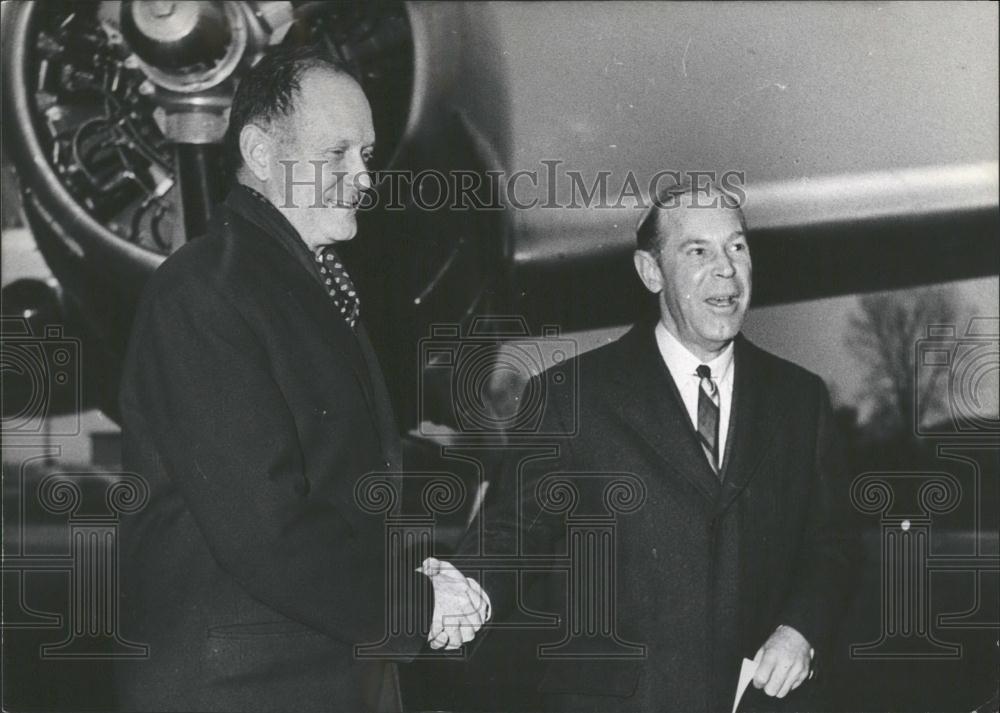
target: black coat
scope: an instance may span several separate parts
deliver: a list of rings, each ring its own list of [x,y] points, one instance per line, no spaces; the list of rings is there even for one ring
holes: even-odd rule
[[[540,687],[548,703],[568,709],[707,712],[730,711],[742,657],[751,658],[779,623],[795,627],[817,650],[815,665],[821,669],[830,635],[846,597],[855,549],[839,528],[848,490],[841,453],[835,443],[829,395],[820,378],[737,337],[735,345],[734,397],[722,482],[709,466],[679,394],[657,348],[652,325],[640,325],[610,345],[595,350],[544,375],[550,385],[558,374],[578,388],[549,389],[542,433],[576,433],[556,440],[560,456],[519,466],[508,463],[499,495],[483,514],[485,545],[491,553],[514,553],[518,535],[527,554],[566,553],[564,517],[539,510],[536,489],[541,479],[554,472],[623,473],[640,479],[646,500],[634,513],[618,515],[615,544],[617,635],[623,642],[646,645],[645,659],[549,660]],[[511,578],[486,574],[486,586],[501,619],[515,601]],[[601,511],[604,490],[583,486],[576,512]],[[814,683],[807,683],[785,701],[794,706]],[[518,495],[513,492],[518,478],[523,482]],[[565,612],[565,599],[552,610]],[[520,501],[520,520],[512,504]],[[598,655],[604,645],[593,642]]]
[[[373,706],[385,675],[396,672],[382,663],[356,661],[353,646],[381,641],[385,625],[385,550],[382,520],[359,510],[352,494],[357,480],[371,471],[400,471],[400,446],[383,380],[363,327],[355,335],[335,309],[327,293],[289,243],[299,238],[281,215],[237,188],[222,207],[208,235],[175,252],[153,275],[138,309],[121,386],[125,466],[147,479],[151,493],[148,506],[122,522],[122,634],[151,647],[148,662],[122,661],[116,673],[122,708],[129,710],[368,710]],[[424,631],[393,639],[402,658],[413,655],[424,642]],[[426,578],[414,572],[412,585],[423,594],[413,605],[432,602]],[[426,621],[425,610],[411,620]]]

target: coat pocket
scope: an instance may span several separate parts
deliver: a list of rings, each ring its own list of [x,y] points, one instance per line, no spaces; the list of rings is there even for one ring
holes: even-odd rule
[[[212,626],[208,628],[205,643],[205,671],[212,683],[224,687],[236,686],[264,685],[268,682],[288,681],[312,675],[323,677],[323,671],[334,671],[350,661],[350,648],[340,645],[325,635],[296,622],[286,620],[257,622]]]
[[[323,634],[300,623],[286,620],[287,621],[272,621],[213,626],[209,627],[207,631],[208,638],[229,639],[255,639],[261,637],[273,637],[306,636],[310,635],[323,636]]]
[[[639,662],[629,661],[596,660],[594,661],[566,661],[552,662],[548,667],[538,687],[540,692],[549,694],[570,693],[589,695],[600,695],[627,698],[635,693],[642,670]]]

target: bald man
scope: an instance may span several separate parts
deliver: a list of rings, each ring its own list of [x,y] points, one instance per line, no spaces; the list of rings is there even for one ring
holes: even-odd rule
[[[359,84],[319,48],[275,48],[242,78],[233,102],[227,144],[236,182],[206,234],[169,257],[150,279],[136,318],[121,386],[125,466],[148,479],[149,506],[122,523],[122,611],[127,632],[150,647],[148,661],[120,661],[116,673],[121,708],[132,711],[392,711],[401,709],[394,662],[358,658],[355,647],[381,641],[387,625],[387,552],[382,522],[361,511],[353,496],[359,480],[369,473],[402,470],[399,437],[383,377],[364,327],[364,305],[335,249],[357,233],[356,213],[369,181],[367,168],[376,144],[371,109]],[[447,563],[430,562],[397,585],[409,593],[399,619],[430,631],[407,628],[389,640],[393,660],[412,658],[426,643],[453,650],[472,637],[488,616],[488,606],[470,581]]]

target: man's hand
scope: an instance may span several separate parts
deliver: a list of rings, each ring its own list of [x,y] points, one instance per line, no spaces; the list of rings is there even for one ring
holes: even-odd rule
[[[795,628],[781,624],[758,651],[754,660],[758,665],[753,681],[754,686],[758,689],[764,688],[765,693],[770,696],[785,697],[788,692],[800,686],[810,674],[810,667],[814,652],[809,643]]]
[[[489,598],[474,579],[465,576],[449,563],[429,556],[417,570],[430,578],[434,591],[435,601],[431,629],[427,637],[431,648],[453,650],[472,640],[476,633],[491,616],[491,606]]]

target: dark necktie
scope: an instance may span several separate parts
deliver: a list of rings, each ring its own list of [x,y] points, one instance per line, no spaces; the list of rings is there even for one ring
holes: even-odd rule
[[[701,443],[714,470],[718,473],[719,467],[718,439],[719,431],[720,409],[720,400],[718,388],[711,378],[711,368],[706,365],[698,365],[696,372],[700,378],[698,404],[698,432]]]
[[[360,301],[353,283],[339,257],[331,246],[326,246],[317,252],[316,259],[323,282],[334,303],[349,326],[353,329],[360,315]]]

